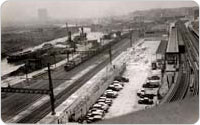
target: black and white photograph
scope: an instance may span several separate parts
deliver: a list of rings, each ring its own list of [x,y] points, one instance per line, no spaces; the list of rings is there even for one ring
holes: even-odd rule
[[[1,104],[1,122],[4,124],[198,124],[199,116],[199,6],[198,2],[191,0],[155,0],[63,0],[5,0],[1,5]]]

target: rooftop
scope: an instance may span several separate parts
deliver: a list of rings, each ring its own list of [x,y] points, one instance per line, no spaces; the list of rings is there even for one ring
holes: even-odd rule
[[[169,38],[169,40],[166,53],[178,53],[179,52],[178,47],[177,34],[177,30],[174,26],[174,28],[171,28]]]
[[[156,54],[165,54],[167,47],[168,41],[164,40],[161,40],[161,43],[159,45],[158,50],[157,48]]]

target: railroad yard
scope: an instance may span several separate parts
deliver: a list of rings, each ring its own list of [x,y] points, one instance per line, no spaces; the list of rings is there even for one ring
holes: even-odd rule
[[[185,123],[190,123],[197,115],[185,118],[180,113],[181,121],[175,114],[163,119],[166,113],[162,113],[161,109],[168,110],[176,104],[185,103],[196,106],[197,101],[192,100],[199,98],[199,23],[198,7],[193,6],[186,8],[173,8],[135,11],[123,16],[108,18],[90,19],[62,20],[54,20],[49,17],[47,9],[38,9],[38,21],[33,25],[21,26],[12,27],[11,25],[3,27],[2,39],[3,47],[1,62],[1,117],[3,122],[8,123],[64,124],[73,123],[85,124],[96,123],[107,123],[111,124],[116,122],[133,124],[136,123],[154,123],[163,124],[165,120],[168,124]],[[168,113],[177,112],[183,109],[183,104]],[[141,118],[135,118],[134,113],[138,114],[147,113]],[[20,40],[19,45],[9,46]],[[188,107],[188,113],[193,110]],[[119,119],[126,117],[125,121]],[[134,122],[129,116],[133,116]],[[27,38],[31,36],[33,39]],[[157,120],[154,116],[158,116]]]

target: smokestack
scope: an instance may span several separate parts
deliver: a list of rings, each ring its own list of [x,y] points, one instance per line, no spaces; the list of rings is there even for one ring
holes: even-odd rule
[[[85,33],[84,32],[84,30],[82,26],[81,28],[81,34]]]
[[[68,23],[66,21],[66,27],[68,33]]]
[[[69,31],[68,34],[68,41],[72,41],[71,36],[71,31]]]

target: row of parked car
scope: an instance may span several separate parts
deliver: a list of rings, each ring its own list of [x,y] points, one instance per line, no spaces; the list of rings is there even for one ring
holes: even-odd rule
[[[151,89],[158,88],[160,84],[160,77],[156,75],[152,76],[147,78],[147,82],[142,86],[143,88],[137,92],[137,96],[141,97],[140,98],[138,101],[139,104],[143,104],[150,105],[154,104],[154,101],[153,100],[156,95],[157,97],[157,93],[155,94],[156,93],[151,93],[147,92],[146,88],[147,89],[149,88]]]
[[[105,113],[107,113],[109,109],[109,108],[112,104],[113,103],[113,99],[117,97],[118,96],[118,92],[123,89],[124,85],[125,85],[124,82],[129,82],[129,79],[122,77],[118,76],[120,77],[115,77],[115,78],[112,84],[108,86],[107,90],[101,95],[94,105],[90,108],[85,117],[82,123],[90,123],[95,122],[99,120],[102,120],[105,115]]]

